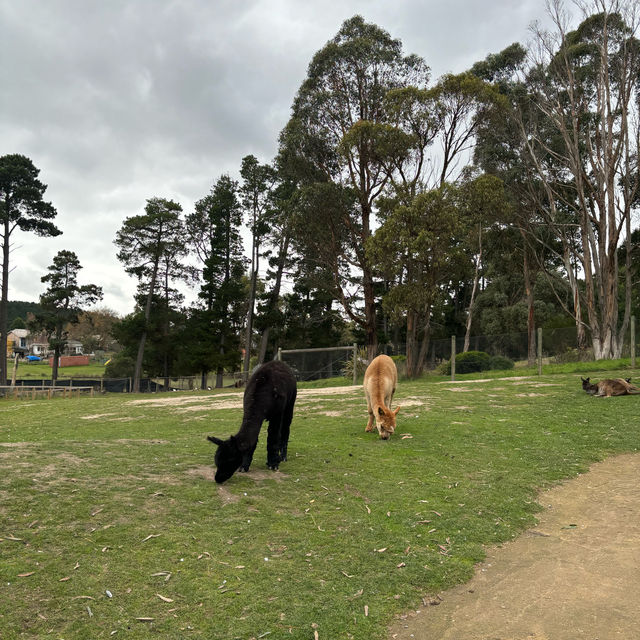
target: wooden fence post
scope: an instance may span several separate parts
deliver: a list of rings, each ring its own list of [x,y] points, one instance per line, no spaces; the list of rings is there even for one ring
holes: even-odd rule
[[[357,383],[357,343],[353,343],[353,385],[355,386]]]
[[[538,375],[542,376],[542,329],[540,326],[537,331],[537,344],[538,366]]]
[[[636,355],[635,351],[636,335],[635,328],[636,330],[635,321],[635,316],[632,315],[630,321],[630,339],[631,361],[631,367],[634,368],[636,367]]]

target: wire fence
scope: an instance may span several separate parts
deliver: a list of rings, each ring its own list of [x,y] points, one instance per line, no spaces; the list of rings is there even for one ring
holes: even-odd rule
[[[499,358],[504,367],[594,361],[594,354],[591,348],[578,345],[577,331],[575,327],[538,330],[531,346],[526,332],[474,336],[470,338],[468,349],[485,353],[494,358]],[[279,350],[279,358],[291,366],[298,381],[310,381],[329,378],[344,377],[346,384],[355,383],[364,373],[368,364],[368,350],[362,345],[346,345],[330,348]],[[18,379],[14,386],[29,387],[29,393],[34,397],[48,397],[54,393],[64,396],[64,389],[78,388],[91,389],[94,393],[133,392],[133,378],[97,378],[59,378],[54,385],[50,379]],[[219,382],[214,374],[210,374],[203,385],[202,376],[176,376],[168,378],[142,378],[139,387],[141,393],[171,391],[194,391],[214,389]],[[452,353],[461,354],[464,348],[464,337],[455,337],[430,339],[426,355],[425,370],[439,370],[443,373],[450,373],[447,364],[451,362]],[[401,343],[379,344],[378,352],[394,357],[401,376],[405,374],[406,345]],[[635,330],[635,319],[625,337],[621,358],[631,358],[631,365],[635,367],[635,356],[640,346]],[[243,380],[242,372],[225,372],[222,382],[223,387],[241,387]],[[0,390],[0,397],[14,395],[13,386],[7,385],[6,390]],[[56,387],[57,392],[48,393],[51,386]]]
[[[469,341],[468,351],[484,352],[496,360],[498,368],[503,367],[549,364],[563,364],[573,362],[589,362],[595,360],[593,350],[588,346],[579,347],[576,327],[536,330],[531,346],[527,332],[472,336]],[[311,380],[339,376],[346,377],[345,382],[352,380],[355,365],[358,378],[363,375],[368,363],[366,348],[358,345],[355,360],[353,356],[353,347],[342,347],[342,352],[327,349],[291,350],[282,350],[282,359],[291,366],[299,380]],[[425,369],[429,371],[441,369],[443,373],[451,373],[448,367],[455,347],[456,356],[464,352],[465,337],[455,337],[431,339],[426,354]],[[379,344],[378,352],[394,357],[401,376],[405,373],[406,344],[402,343]],[[634,359],[640,345],[635,334],[635,322],[628,333],[622,348],[621,357]]]

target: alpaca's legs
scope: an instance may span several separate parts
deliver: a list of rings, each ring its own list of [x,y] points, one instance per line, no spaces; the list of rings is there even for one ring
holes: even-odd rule
[[[290,432],[290,426],[293,418],[294,402],[291,402],[291,404],[285,408],[285,411],[283,417],[280,435],[280,456],[282,462],[287,460],[288,443]]]
[[[375,419],[373,409],[368,394],[366,396],[368,415],[368,420],[367,425],[365,429],[366,432],[370,432],[374,430],[375,426]]]
[[[267,465],[269,469],[277,470],[281,459],[280,453],[281,443],[281,431],[283,418],[282,413],[279,413],[269,419],[267,443]]]
[[[248,472],[250,467],[257,444],[254,447],[245,453],[244,453],[241,465],[238,471],[243,472]]]

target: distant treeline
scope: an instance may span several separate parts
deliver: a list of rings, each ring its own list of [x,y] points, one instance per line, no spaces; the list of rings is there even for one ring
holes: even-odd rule
[[[11,328],[13,323],[16,318],[22,318],[26,323],[28,313],[32,313],[34,314],[41,310],[40,303],[21,301],[8,301],[8,327]]]

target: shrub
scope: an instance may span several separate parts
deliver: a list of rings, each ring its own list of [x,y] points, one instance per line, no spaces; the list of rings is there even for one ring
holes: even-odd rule
[[[460,354],[456,354],[456,373],[462,374],[485,371],[491,369],[491,357],[488,353],[480,351],[469,351]],[[451,361],[442,364],[443,373],[446,375],[451,375]]]
[[[367,347],[358,347],[356,361],[356,378],[363,377],[368,366]],[[353,379],[353,369],[354,363],[352,355],[345,362],[343,370],[343,376],[350,380]]]
[[[513,369],[515,365],[513,361],[507,357],[503,356],[495,355],[497,356],[491,356],[490,363],[490,370],[504,370]]]
[[[468,351],[456,356],[456,371],[462,374],[467,373],[479,372],[491,369],[491,357],[488,353],[480,351]]]
[[[116,378],[129,377],[133,376],[135,367],[135,362],[133,358],[125,355],[123,353],[119,353],[114,355],[105,367],[104,378]]]
[[[592,361],[593,359],[593,351],[590,349],[581,350],[574,348],[567,348],[564,352],[556,355],[554,359],[557,364],[561,364]]]

